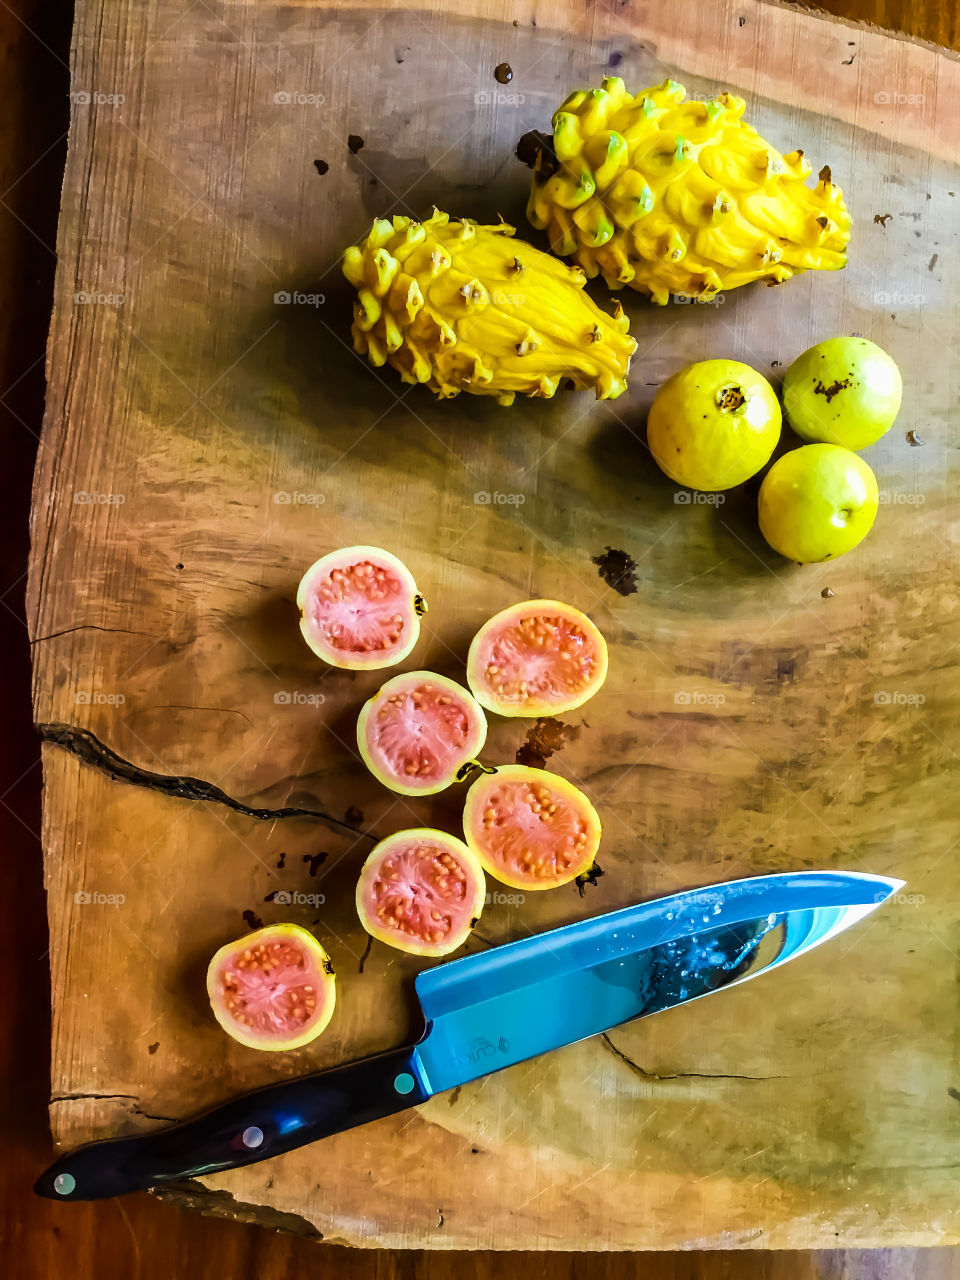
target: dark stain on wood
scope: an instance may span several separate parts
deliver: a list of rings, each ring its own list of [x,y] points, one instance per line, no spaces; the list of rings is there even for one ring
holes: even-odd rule
[[[623,596],[636,593],[636,563],[627,552],[607,546],[604,552],[592,558],[593,563],[598,566],[599,575],[607,584]]]
[[[320,851],[314,854],[307,854],[303,855],[302,860],[309,865],[309,872],[311,876],[315,876],[319,868],[326,860],[329,854],[325,851]]]
[[[315,159],[313,163],[319,175],[323,176],[329,172],[329,164],[325,160],[319,159]]]
[[[362,136],[354,134],[349,134],[347,140],[348,148],[352,156],[355,155],[364,147],[365,142]]]
[[[263,921],[252,909],[248,909],[242,912],[242,917],[246,925],[253,930],[259,929],[263,927]]]
[[[875,214],[873,219],[874,223],[886,227],[888,221],[892,220],[892,214],[886,213],[888,214]]]
[[[778,683],[791,683],[795,680],[797,663],[795,658],[778,655],[777,659],[776,678]]]
[[[580,732],[580,726],[569,725],[553,717],[537,718],[527,732],[526,739],[516,751],[516,763],[527,767],[544,768],[547,760],[556,752],[576,740]]]

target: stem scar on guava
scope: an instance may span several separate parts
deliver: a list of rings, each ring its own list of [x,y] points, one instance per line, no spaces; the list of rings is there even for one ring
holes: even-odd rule
[[[717,395],[717,404],[720,411],[733,412],[740,408],[745,402],[746,397],[741,387],[733,385],[723,388]]]
[[[465,763],[457,772],[455,778],[456,782],[462,782],[475,770],[483,774],[495,774],[497,771],[496,767],[491,766],[487,766],[476,760],[472,760]]]

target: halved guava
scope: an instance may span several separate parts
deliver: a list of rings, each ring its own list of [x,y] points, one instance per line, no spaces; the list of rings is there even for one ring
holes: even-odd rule
[[[544,770],[517,765],[499,767],[495,774],[479,776],[467,792],[463,819],[466,842],[489,874],[511,887],[534,890],[548,889],[567,883],[591,869],[600,844],[601,828],[599,817],[587,796],[570,782]]]
[[[326,1028],[333,1014],[336,996],[334,971],[328,954],[312,934],[298,925],[282,924],[265,927],[220,948],[210,962],[207,974],[207,990],[213,1012],[222,1028],[243,1045],[260,1050],[289,1051],[310,1043]]]
[[[416,645],[420,630],[419,617],[427,607],[407,566],[389,552],[370,546],[354,546],[336,550],[316,561],[304,574],[297,593],[301,631],[311,650],[324,661],[339,668],[359,670],[387,667],[402,661]]]
[[[358,746],[363,760],[377,779],[393,791],[406,795],[429,795],[447,788],[469,766],[485,742],[487,727],[483,710],[469,692],[454,681],[428,671],[417,671],[393,676],[362,706],[357,725]]]
[[[357,910],[363,927],[374,937],[403,951],[426,956],[438,956],[450,953],[463,944],[482,913],[486,890],[482,865],[462,841],[434,828],[418,828],[400,831],[382,840],[372,851],[363,865],[356,891]]]
[[[545,716],[573,710],[588,700],[603,684],[607,671],[607,646],[599,630],[583,613],[569,605],[553,600],[531,600],[509,607],[488,620],[472,640],[467,658],[467,681],[474,696],[483,707],[504,716]]]

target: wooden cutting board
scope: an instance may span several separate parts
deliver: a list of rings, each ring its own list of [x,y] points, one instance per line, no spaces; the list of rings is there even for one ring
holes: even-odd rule
[[[956,805],[956,516],[948,501],[956,472],[958,63],[944,51],[752,0],[579,6],[570,0],[375,5],[106,3],[79,4],[73,54],[74,101],[48,362],[49,394],[35,487],[29,609],[35,643],[35,714],[46,742],[44,831],[53,985],[52,1129],[59,1144],[150,1128],[247,1088],[397,1044],[411,1029],[413,960],[365,940],[351,905],[357,869],[375,839],[404,825],[457,825],[459,794],[409,803],[375,785],[350,748],[356,711],[379,677],[323,669],[301,643],[292,598],[303,567],[333,546],[366,541],[390,547],[411,566],[432,607],[414,665],[461,677],[468,638],[488,615],[520,597],[555,595],[588,610],[611,641],[611,675],[601,695],[567,721],[566,742],[548,764],[588,788],[606,825],[598,886],[488,907],[471,950],[680,888],[787,868],[842,867],[904,876],[905,894],[853,932],[770,978],[457,1089],[410,1113],[257,1166],[164,1192],[185,1202],[357,1245],[573,1249],[922,1244],[956,1240]],[[444,404],[369,368],[348,349],[349,297],[337,256],[377,213],[431,209],[522,222],[527,175],[512,150],[570,91],[614,69],[636,90],[672,75],[704,98],[729,85],[748,99],[748,119],[777,146],[831,165],[855,217],[850,268],[729,294],[721,305],[656,307],[624,297],[639,345],[628,396],[600,405],[582,394],[502,408],[464,396]],[[737,356],[776,378],[807,344],[839,332],[862,332],[891,351],[904,369],[907,399],[895,429],[867,454],[885,498],[874,534],[832,566],[792,567],[767,550],[755,528],[753,489],[728,495],[725,505],[681,504],[642,446],[645,410],[662,379],[693,358]],[[201,981],[208,955],[252,920],[311,925],[337,961],[341,995],[331,1031],[312,1047],[278,1059],[233,1045],[212,1022]],[[512,761],[530,725],[492,724],[487,759]],[[636,589],[623,594],[604,579],[608,548],[632,560]],[[306,899],[284,908],[271,899],[280,890]]]

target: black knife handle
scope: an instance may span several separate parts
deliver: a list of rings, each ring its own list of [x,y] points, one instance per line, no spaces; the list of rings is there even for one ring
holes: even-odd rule
[[[56,1200],[95,1200],[135,1191],[167,1181],[220,1171],[261,1161],[327,1136],[398,1112],[423,1101],[431,1095],[424,1087],[414,1046],[407,1046],[306,1076],[260,1088],[192,1119],[147,1134],[90,1143],[62,1156],[35,1182],[36,1193]]]

